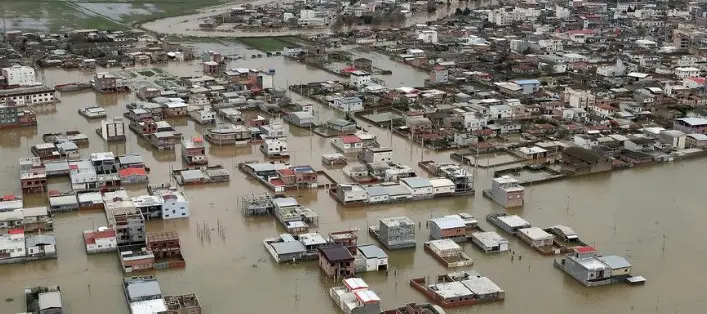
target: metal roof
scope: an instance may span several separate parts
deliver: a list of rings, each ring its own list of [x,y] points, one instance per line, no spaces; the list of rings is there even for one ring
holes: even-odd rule
[[[436,225],[441,229],[446,229],[461,228],[465,227],[465,223],[463,219],[456,215],[447,216],[436,218],[430,219],[431,222]]]
[[[383,187],[379,186],[368,186],[364,188],[367,193],[370,197],[374,197],[379,196],[388,195],[387,191],[388,190]]]
[[[429,180],[430,179],[419,177],[411,177],[409,178],[404,178],[399,181],[401,181],[405,184],[414,189],[417,188],[421,188],[430,187],[432,186]]]
[[[365,256],[367,258],[387,258],[388,256],[382,249],[377,246],[373,244],[365,244],[363,245],[359,245],[358,248],[359,252]]]
[[[41,293],[38,296],[38,302],[40,311],[47,309],[55,308],[62,309],[61,296],[60,292],[56,291]]]
[[[271,244],[275,252],[279,255],[283,255],[297,253],[302,253],[306,252],[305,245],[298,241],[290,241],[288,242],[276,242]]]
[[[299,205],[296,199],[295,199],[291,197],[283,197],[281,198],[276,198],[272,200],[273,204],[277,207],[281,207],[279,208],[286,207],[295,206]]]
[[[162,295],[161,290],[159,284],[156,279],[151,279],[147,280],[143,280],[129,283],[127,287],[128,299],[131,300],[148,297],[161,297]]]
[[[597,257],[597,259],[601,261],[613,269],[624,268],[631,267],[631,265],[625,258],[618,256],[612,255],[608,255],[610,256],[605,256]]]

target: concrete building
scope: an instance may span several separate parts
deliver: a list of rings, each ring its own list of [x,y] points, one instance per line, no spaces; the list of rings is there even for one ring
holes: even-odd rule
[[[346,314],[378,314],[382,313],[380,304],[381,300],[376,293],[370,290],[367,283],[359,278],[348,278],[343,280],[345,286],[333,287],[329,289],[329,294],[334,303]]]
[[[100,227],[96,230],[87,230],[83,232],[84,243],[86,247],[86,253],[91,254],[106,252],[110,252],[117,251],[118,247],[117,246],[116,234],[115,230],[105,227]]]
[[[357,262],[360,260],[362,261],[362,267],[360,271],[379,271],[388,269],[388,256],[382,249],[375,245],[371,244],[363,244],[356,247],[357,253],[355,257]],[[358,269],[355,271],[359,271]]]
[[[434,188],[429,179],[421,177],[411,177],[409,178],[404,178],[400,179],[400,183],[406,188],[410,191],[414,198],[426,198],[434,196]]]
[[[382,147],[370,147],[363,150],[361,161],[367,163],[372,163],[391,162],[392,160],[393,151],[392,148]]]
[[[430,29],[426,29],[418,31],[418,35],[417,39],[422,41],[423,43],[432,44],[436,44],[438,41],[438,35],[436,30]]]
[[[476,232],[471,235],[472,243],[487,253],[494,252],[503,252],[508,251],[509,247],[509,241],[505,239],[499,235],[495,232],[489,231],[491,232]]]
[[[354,71],[349,73],[349,77],[351,84],[359,88],[363,86],[364,85],[371,83],[372,79],[371,74],[368,73],[363,71]]]
[[[126,140],[125,131],[125,124],[122,117],[114,117],[114,118],[103,120],[101,122],[101,126],[97,129],[97,133],[107,142],[117,142]]]
[[[492,179],[492,186],[490,190],[484,191],[487,196],[505,208],[523,207],[524,201],[524,187],[518,184],[517,180],[509,176],[503,176]]]
[[[344,204],[349,204],[364,203],[368,202],[369,197],[368,194],[364,188],[357,184],[338,184],[336,190],[336,196],[339,201]]]
[[[105,72],[104,72],[94,74],[93,82],[93,86],[96,91],[104,93],[112,92],[112,93],[129,91],[128,82],[117,75]]]
[[[318,247],[319,255],[319,265],[320,267],[328,277],[337,278],[347,278],[355,274],[354,263],[354,258],[346,247],[342,245],[334,245],[332,246]]]
[[[260,150],[268,157],[285,157],[289,156],[288,142],[284,139],[266,139],[264,143],[261,145]]]
[[[30,85],[36,83],[36,73],[33,67],[26,66],[16,65],[11,67],[2,68],[2,75],[6,81],[6,85],[11,86]]]
[[[164,219],[186,218],[190,216],[189,202],[184,193],[173,186],[166,184],[161,185],[149,186],[148,191],[151,195],[160,198],[162,205],[161,207],[162,211],[160,217]]]
[[[201,306],[199,300],[195,294],[185,294],[187,295],[168,296],[164,296],[164,301],[167,307],[167,311],[159,314],[201,314]]]
[[[355,112],[360,111],[364,109],[363,100],[358,97],[339,97],[332,99],[329,103],[330,106],[338,110],[345,112]]]
[[[430,237],[432,239],[458,239],[461,241],[465,241],[468,235],[467,232],[467,223],[460,215],[447,215],[447,216],[429,219]]]
[[[622,257],[610,255],[608,256],[599,256],[594,248],[589,246],[576,247],[573,252],[565,256],[554,261],[554,265],[564,271],[572,277],[587,287],[592,287],[624,282],[631,277],[631,265],[627,260]]]
[[[126,247],[144,245],[145,243],[145,219],[138,209],[133,208],[131,209],[122,209],[110,212],[108,215],[108,219],[109,227],[115,230],[116,234],[116,239],[118,247]]]
[[[183,260],[179,238],[176,232],[170,232],[167,231],[163,232],[149,232],[146,236],[146,241],[147,249],[153,254],[156,259],[172,259]]]
[[[707,134],[707,119],[701,118],[680,118],[675,120],[673,123],[673,129],[683,132],[687,134]]]
[[[658,140],[663,144],[667,145],[670,149],[681,150],[686,148],[687,135],[681,131],[675,130],[667,130],[661,131],[658,135]]]
[[[380,219],[378,226],[373,226],[369,227],[369,231],[371,231],[375,237],[389,249],[407,248],[416,247],[415,236],[415,225],[413,221],[406,217],[390,217]]]
[[[34,86],[30,87],[24,87],[9,89],[0,89],[0,103],[5,104],[11,104],[18,107],[45,104],[49,104],[57,102],[57,99],[55,95],[55,89],[53,88],[42,86]]]

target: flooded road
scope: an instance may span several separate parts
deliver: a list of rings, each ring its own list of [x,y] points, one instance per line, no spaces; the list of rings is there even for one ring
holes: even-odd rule
[[[484,255],[467,243],[464,250],[474,261],[474,269],[489,277],[507,292],[505,302],[447,311],[452,314],[469,313],[593,313],[650,313],[704,313],[707,275],[703,270],[707,259],[707,247],[698,240],[707,237],[707,231],[700,222],[707,221],[705,184],[707,175],[704,159],[593,176],[528,187],[525,208],[514,211],[534,224],[544,226],[563,224],[574,228],[582,238],[604,253],[626,256],[633,265],[633,273],[644,276],[649,280],[643,287],[615,286],[587,289],[552,266],[552,258],[541,256],[516,240],[511,240],[511,247],[523,260],[511,260],[509,255]],[[257,148],[208,147],[210,163],[223,165],[231,171],[231,183],[186,188],[185,192],[190,201],[191,215],[190,219],[148,222],[147,231],[178,231],[187,265],[183,270],[154,271],[164,294],[197,293],[205,313],[339,313],[328,297],[328,288],[340,284],[324,278],[315,262],[279,265],[272,262],[261,243],[263,238],[276,236],[284,231],[271,217],[244,218],[240,210],[240,195],[268,190],[234,169],[239,161],[264,160]],[[80,231],[107,224],[103,211],[57,214],[54,220],[59,258],[55,260],[0,266],[1,313],[16,313],[24,310],[23,289],[28,286],[54,284],[61,285],[65,312],[75,314],[128,313],[121,288],[119,262],[116,254],[86,256]],[[81,150],[84,157],[93,152],[109,150],[117,154],[141,153],[151,170],[150,179],[153,184],[169,181],[169,169],[181,167],[180,152],[152,152],[146,143],[129,131],[127,143],[109,145],[101,141],[94,131],[99,122],[88,122],[76,113],[79,108],[96,104],[106,109],[110,116],[121,116],[127,103],[136,100],[133,95],[97,95],[90,91],[60,95],[63,102],[52,108],[37,109],[39,125],[36,129],[3,130],[0,134],[0,154],[3,158],[1,194],[20,193],[17,159],[30,154],[31,145],[41,142],[41,134],[75,128],[91,137],[90,148]],[[419,244],[428,238],[424,220],[461,211],[471,212],[485,229],[493,229],[482,217],[501,208],[481,197],[481,190],[490,186],[491,169],[477,169],[475,173],[476,196],[358,208],[342,208],[325,191],[305,190],[289,193],[321,215],[318,231],[324,233],[359,227],[359,243],[376,243],[364,231],[382,217],[404,215],[421,224],[416,236]],[[361,275],[381,297],[384,309],[426,300],[408,285],[409,278],[440,274],[447,271],[418,245],[417,250],[390,252],[390,273],[366,273]],[[239,60],[233,66],[276,68],[276,85],[283,87],[288,83],[333,79],[332,75],[279,58]],[[311,134],[308,130],[292,129],[287,139],[294,150],[292,164],[309,164],[320,169],[320,153],[334,151],[328,140]],[[383,144],[395,148],[395,161],[414,166],[423,158],[449,162],[449,153],[437,153],[417,147],[380,129],[370,128]],[[64,83],[90,77],[91,73],[45,70],[45,84]],[[225,225],[225,240],[216,237],[210,242],[200,243],[195,224],[204,223],[215,229],[218,223]],[[200,134],[206,129],[186,119],[168,121],[186,136]],[[171,64],[164,69],[175,75],[194,75],[197,64]],[[321,120],[341,115],[319,105],[316,109]],[[26,197],[26,207],[46,204],[44,197]],[[68,190],[67,179],[51,180],[50,188]],[[147,193],[144,187],[129,187],[131,197]],[[328,170],[337,179],[344,177],[339,170]]]
[[[222,26],[213,31],[203,30],[198,27],[199,21],[205,18],[229,12],[231,8],[247,1],[237,1],[227,5],[203,9],[194,14],[165,18],[141,24],[141,28],[163,34],[188,36],[207,37],[250,37],[283,36],[310,35],[328,33],[332,32],[332,29],[328,27],[322,28],[287,30],[288,29],[259,30],[233,29],[227,26]],[[498,4],[498,0],[475,0],[467,2],[453,1],[449,6],[445,5],[439,5],[436,12],[430,14],[425,11],[415,13],[411,16],[407,18],[402,26],[406,27],[421,23],[437,20],[452,14],[458,8],[464,8],[477,9],[490,7]],[[260,1],[247,2],[256,5],[264,5],[273,2],[272,0],[258,0]],[[366,26],[358,26],[351,29],[368,27]]]

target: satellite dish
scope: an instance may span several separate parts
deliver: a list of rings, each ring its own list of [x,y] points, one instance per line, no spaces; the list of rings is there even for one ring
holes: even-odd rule
[[[440,63],[444,61],[442,58],[439,58],[435,61],[438,63]]]
[[[429,60],[428,62],[430,65],[434,65],[435,64],[435,60]]]

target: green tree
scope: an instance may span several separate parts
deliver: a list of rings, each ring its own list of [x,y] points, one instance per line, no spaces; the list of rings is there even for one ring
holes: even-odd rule
[[[471,14],[471,9],[470,11],[469,7],[466,7],[463,12],[463,15],[467,16]]]
[[[454,15],[457,16],[459,16],[463,14],[463,12],[460,8],[456,8]]]

